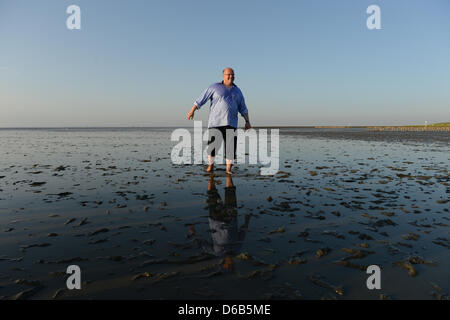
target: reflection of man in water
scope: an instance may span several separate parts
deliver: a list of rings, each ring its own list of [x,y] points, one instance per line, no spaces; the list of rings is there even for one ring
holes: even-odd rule
[[[236,189],[232,181],[231,176],[227,176],[226,180],[225,195],[225,200],[223,203],[215,186],[214,177],[212,174],[208,184],[208,196],[209,222],[212,240],[212,244],[204,242],[202,246],[209,253],[219,256],[223,256],[236,255],[240,252],[250,219],[250,215],[246,216],[244,225],[238,230],[238,215],[237,210]]]

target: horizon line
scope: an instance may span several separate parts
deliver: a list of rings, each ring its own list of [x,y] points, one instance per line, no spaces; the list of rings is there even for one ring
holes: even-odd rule
[[[0,127],[0,129],[129,129],[152,128],[189,128],[192,126],[54,126],[56,127],[48,126],[36,126],[25,127],[22,126],[18,127]],[[418,126],[428,126],[423,124],[410,124],[408,125],[298,125],[283,125],[279,126],[269,125],[264,125],[252,126],[252,128],[357,128],[380,127],[395,127]],[[433,124],[427,124],[429,126],[433,126]],[[207,126],[202,126],[202,128],[207,128]]]

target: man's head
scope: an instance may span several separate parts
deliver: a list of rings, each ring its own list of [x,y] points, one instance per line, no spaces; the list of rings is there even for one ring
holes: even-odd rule
[[[234,82],[234,73],[233,69],[228,67],[223,70],[223,81],[224,85],[229,86],[231,86]]]

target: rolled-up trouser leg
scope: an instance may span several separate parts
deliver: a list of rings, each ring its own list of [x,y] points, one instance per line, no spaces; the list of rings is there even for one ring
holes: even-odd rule
[[[222,143],[223,137],[222,138],[222,133],[219,128],[209,128],[209,135],[207,151],[209,164],[215,163],[214,162],[214,161],[216,153],[216,149],[218,150],[220,147]]]
[[[236,152],[237,142],[236,129],[230,126],[226,126],[224,131],[225,141],[225,146],[226,164],[233,164],[233,162],[236,158]]]

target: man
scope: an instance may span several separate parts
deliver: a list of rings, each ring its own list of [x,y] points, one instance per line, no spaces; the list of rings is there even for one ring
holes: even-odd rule
[[[227,142],[226,129],[236,131],[238,120],[238,112],[245,118],[245,131],[251,128],[249,120],[248,112],[242,92],[234,83],[234,72],[232,68],[225,68],[223,71],[223,81],[210,85],[196,101],[187,115],[187,120],[193,120],[195,111],[209,100],[211,101],[208,125],[208,129],[215,129],[219,130],[225,143],[226,165],[226,174],[232,174],[231,169],[233,161],[236,157],[236,148],[237,138],[235,135],[232,141]],[[209,165],[206,172],[211,172],[214,167],[215,148],[208,157]],[[234,157],[229,156],[231,150],[226,151],[228,145],[232,145]],[[209,136],[208,146],[214,141],[214,137]]]

